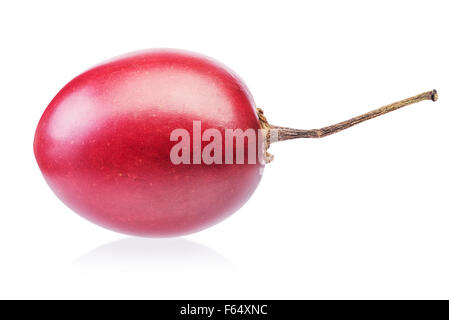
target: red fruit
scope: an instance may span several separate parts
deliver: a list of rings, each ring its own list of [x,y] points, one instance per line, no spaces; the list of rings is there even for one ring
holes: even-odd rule
[[[340,131],[359,123],[413,103],[425,100],[437,100],[436,90],[429,91],[378,109],[340,123],[319,129],[301,130],[269,125],[260,109],[256,111],[251,95],[241,80],[226,67],[208,58],[190,53],[170,50],[159,50],[134,54],[101,64],[76,77],[60,91],[47,108],[40,121],[35,136],[34,149],[38,164],[49,185],[61,200],[82,216],[102,226],[125,233],[146,236],[166,236],[190,233],[209,226],[227,217],[244,204],[255,190],[261,178],[264,162],[257,155],[273,142],[297,138],[320,138]],[[172,163],[171,150],[179,141],[171,141],[171,134],[177,129],[182,129],[188,136],[187,160],[180,164]],[[263,127],[264,137],[257,143],[251,143],[249,138],[242,143],[226,139],[226,130],[257,131]],[[213,143],[220,146],[223,154],[213,153],[215,162],[211,164],[201,157],[201,150]],[[207,140],[200,133],[213,128],[218,135]],[[255,161],[251,161],[251,145],[257,149]],[[199,120],[201,125],[200,131],[193,128]],[[238,157],[239,152],[244,155],[243,159]]]
[[[255,164],[186,164],[174,165],[170,159],[170,149],[177,143],[169,140],[173,129],[182,128],[187,129],[193,139],[192,122],[200,119],[202,129],[215,128],[224,134],[224,129],[260,129],[253,99],[243,82],[232,72],[224,66],[205,57],[190,53],[171,50],[160,50],[137,53],[106,62],[91,69],[72,80],[59,92],[46,109],[37,127],[34,144],[35,156],[46,181],[61,200],[80,215],[102,226],[125,233],[146,236],[170,236],[194,232],[214,224],[230,215],[245,203],[254,191],[260,181],[263,163],[259,161]]]

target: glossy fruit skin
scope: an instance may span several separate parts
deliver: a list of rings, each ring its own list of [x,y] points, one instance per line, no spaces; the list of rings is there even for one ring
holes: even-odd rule
[[[170,141],[170,133],[177,128],[185,128],[192,135],[192,121],[201,120],[202,131],[208,128],[216,128],[224,134],[224,129],[260,129],[253,99],[245,85],[235,74],[220,63],[194,53],[166,49],[145,51],[123,56],[96,66],[73,79],[59,92],[46,109],[37,127],[34,143],[34,151],[39,166],[49,186],[62,201],[80,215],[97,224],[119,232],[141,236],[175,236],[195,232],[214,224],[229,216],[243,205],[253,193],[261,178],[264,165],[262,160],[252,164],[183,164],[175,165],[170,160],[170,150],[176,142]]]

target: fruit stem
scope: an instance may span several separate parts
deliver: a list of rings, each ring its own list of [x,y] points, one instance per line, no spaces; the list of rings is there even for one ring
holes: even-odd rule
[[[267,122],[262,110],[258,109],[259,118],[263,129],[268,129],[269,133],[268,138],[270,139],[268,143],[273,143],[273,142],[299,138],[321,138],[338,132],[370,119],[371,119],[409,105],[422,101],[427,100],[437,101],[438,97],[436,89],[431,91],[425,92],[409,98],[384,106],[377,109],[342,122],[318,129],[303,130],[271,125]]]

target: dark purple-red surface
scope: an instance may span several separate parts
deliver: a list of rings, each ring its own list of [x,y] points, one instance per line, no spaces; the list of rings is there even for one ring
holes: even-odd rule
[[[247,201],[259,183],[264,163],[250,164],[173,164],[170,160],[170,150],[177,142],[170,141],[170,133],[177,128],[187,129],[192,136],[192,125],[194,120],[200,120],[203,131],[208,128],[215,128],[224,134],[224,129],[260,129],[251,94],[239,78],[224,66],[208,58],[191,53],[169,50],[154,50],[132,54],[109,61],[95,67],[75,78],[60,91],[44,112],[36,131],[34,149],[38,164],[47,182],[59,198],[80,215],[102,226],[125,233],[146,236],[171,236],[194,232],[218,222],[233,213]]]

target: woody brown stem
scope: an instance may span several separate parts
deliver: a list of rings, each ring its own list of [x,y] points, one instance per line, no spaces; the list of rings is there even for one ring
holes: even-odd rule
[[[328,126],[318,129],[313,129],[305,130],[276,126],[268,124],[262,110],[258,109],[259,118],[260,120],[262,129],[267,129],[268,133],[267,136],[267,140],[269,139],[268,145],[273,142],[299,138],[321,138],[338,132],[370,119],[371,119],[409,105],[425,100],[437,101],[438,97],[436,90],[432,90],[382,107],[364,114],[339,123]]]

